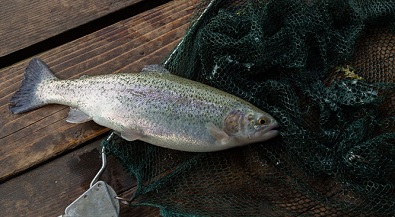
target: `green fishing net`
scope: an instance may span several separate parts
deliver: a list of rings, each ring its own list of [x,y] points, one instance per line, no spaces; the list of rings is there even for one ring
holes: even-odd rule
[[[126,171],[138,179],[138,188],[132,199],[134,205],[149,205],[161,208],[161,216],[395,216],[395,37],[395,2],[387,0],[219,0],[201,2],[185,37],[164,62],[165,67],[175,74],[207,84],[241,97],[274,116],[280,123],[280,135],[274,139],[258,144],[212,153],[188,153],[158,147],[138,141],[127,142],[117,137],[103,143],[108,153],[116,156],[123,165]]]

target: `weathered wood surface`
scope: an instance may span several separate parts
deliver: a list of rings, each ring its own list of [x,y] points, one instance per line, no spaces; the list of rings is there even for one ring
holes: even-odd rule
[[[0,57],[1,57],[44,40],[108,14],[139,2],[143,0],[95,0],[91,1],[81,0],[75,0],[73,1],[61,0],[50,1],[42,0],[20,1],[10,0],[2,0],[0,10],[0,30],[1,34],[0,47]]]
[[[0,207],[1,215],[9,217],[30,216],[58,216],[64,213],[66,207],[88,189],[91,181],[101,166],[101,161],[99,149],[100,139],[50,162],[4,183],[0,185],[0,196],[1,194]],[[107,182],[121,197],[131,197],[130,192],[134,192],[136,185],[136,181],[124,173],[122,167],[114,157],[108,157],[106,169],[100,179]],[[131,207],[121,204],[121,216],[159,216],[158,209],[151,207]]]
[[[64,79],[71,78],[76,78],[82,75],[93,75],[123,72],[137,72],[146,64],[160,63],[178,42],[185,32],[197,1],[183,0],[176,0],[150,10],[64,45],[38,55],[42,59],[47,63],[57,76]],[[0,171],[0,181],[5,180],[31,167],[39,164],[98,136],[109,130],[91,122],[83,124],[70,124],[65,121],[68,111],[66,107],[58,105],[50,105],[28,113],[19,115],[12,115],[8,109],[8,100],[17,89],[22,79],[24,70],[30,58],[0,71],[0,131],[0,163],[3,167]]]
[[[2,216],[58,216],[63,214],[65,208],[80,195],[89,188],[89,184],[101,165],[100,155],[98,150],[100,142],[109,130],[92,122],[81,124],[70,124],[65,121],[69,108],[59,105],[50,105],[25,114],[13,115],[8,111],[8,100],[17,89],[23,77],[24,70],[30,58],[0,70],[0,130],[0,163],[3,167],[0,171],[0,208]],[[93,75],[124,72],[138,72],[144,65],[160,63],[184,35],[189,20],[198,0],[175,0],[115,24],[61,46],[37,55],[47,63],[59,78],[77,78],[82,75]],[[136,189],[136,181],[125,173],[120,164],[111,156],[108,160],[108,166],[101,178],[112,186],[121,197],[129,198]],[[30,34],[32,44],[65,30],[81,24],[72,16],[67,22],[62,23],[55,27],[50,24],[35,26],[41,29],[36,31],[27,23],[20,25],[20,31]],[[121,216],[159,216],[158,208],[146,207],[129,207],[121,204]],[[31,44],[20,44],[19,36],[7,38],[9,51],[0,48],[0,57],[6,53],[13,52]],[[48,19],[56,19],[38,10],[31,10],[39,12],[33,20],[41,20],[40,14]],[[119,8],[124,7],[123,3],[133,4],[138,1],[116,1],[115,4],[121,4]],[[96,9],[104,4],[110,1],[103,1],[96,5]],[[95,19],[106,14],[102,13],[88,19]],[[4,26],[0,24],[0,34],[3,34]],[[1,35],[1,44],[6,36]],[[39,1],[34,1],[30,4],[39,4]],[[0,16],[4,15],[2,6]],[[9,1],[1,3],[4,5]]]

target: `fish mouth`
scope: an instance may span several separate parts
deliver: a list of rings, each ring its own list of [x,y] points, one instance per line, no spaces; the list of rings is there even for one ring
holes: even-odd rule
[[[279,127],[280,126],[276,123],[273,124],[265,128],[263,131],[257,132],[257,134],[261,134],[259,135],[265,139],[265,140],[270,139],[278,135],[279,133],[279,131],[275,129]]]

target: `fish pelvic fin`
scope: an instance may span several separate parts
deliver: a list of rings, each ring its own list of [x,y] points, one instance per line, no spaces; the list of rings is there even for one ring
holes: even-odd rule
[[[124,139],[128,141],[133,141],[141,139],[144,135],[143,134],[140,130],[134,129],[127,129],[129,130],[119,131],[121,132],[115,131],[116,134],[120,136]]]
[[[26,112],[46,105],[46,104],[39,96],[37,92],[37,86],[41,83],[46,80],[57,80],[57,79],[49,68],[44,62],[37,58],[33,58],[29,63],[24,73],[24,78],[19,89],[12,97],[9,102],[9,108],[12,113],[15,114]]]

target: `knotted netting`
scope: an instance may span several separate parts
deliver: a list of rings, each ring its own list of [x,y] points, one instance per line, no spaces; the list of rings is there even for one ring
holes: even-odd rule
[[[164,62],[164,66],[174,74],[207,84],[243,98],[275,117],[280,124],[280,136],[265,142],[213,153],[189,153],[157,147],[140,141],[128,142],[117,137],[103,143],[108,153],[116,156],[123,165],[126,171],[138,179],[138,188],[132,199],[134,205],[149,205],[159,207],[163,216],[395,216],[395,210],[395,31],[395,2],[387,0],[220,0],[216,1],[202,1],[185,37]]]

